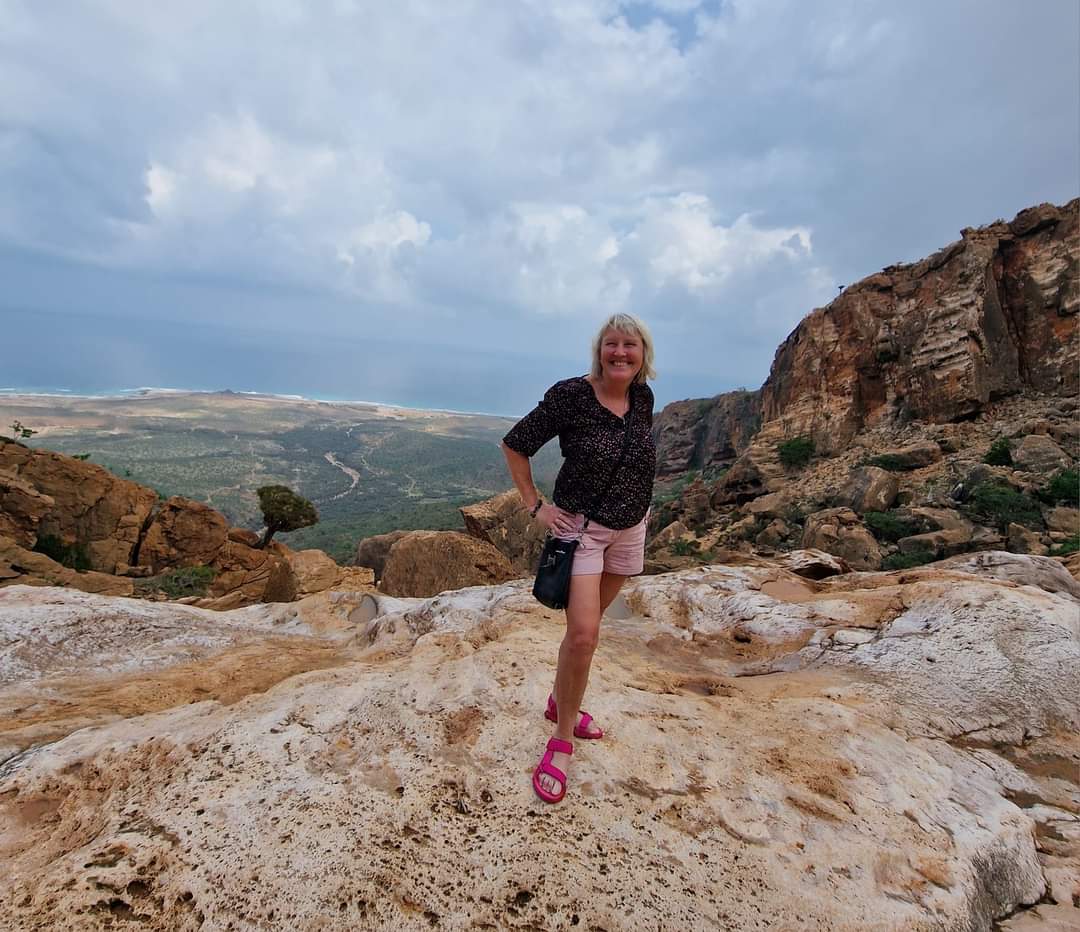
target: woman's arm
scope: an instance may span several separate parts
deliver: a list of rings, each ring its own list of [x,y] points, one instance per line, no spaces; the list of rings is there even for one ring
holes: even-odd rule
[[[508,465],[511,477],[527,509],[531,511],[541,497],[532,477],[530,458],[512,449],[503,441],[501,448]],[[573,522],[566,517],[562,511],[551,503],[545,502],[536,513],[536,518],[541,524],[557,533],[571,533],[574,529]]]

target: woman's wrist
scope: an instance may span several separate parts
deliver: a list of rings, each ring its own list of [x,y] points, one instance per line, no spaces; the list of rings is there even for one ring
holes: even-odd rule
[[[540,509],[543,507],[544,503],[543,497],[538,495],[536,502],[529,510],[530,517],[535,518]]]

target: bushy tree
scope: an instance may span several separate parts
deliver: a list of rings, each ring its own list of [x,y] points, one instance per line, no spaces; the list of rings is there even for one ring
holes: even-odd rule
[[[313,525],[319,520],[315,506],[308,500],[282,485],[269,485],[258,488],[257,492],[266,528],[265,532],[258,545],[259,549],[265,548],[277,531],[287,532]]]

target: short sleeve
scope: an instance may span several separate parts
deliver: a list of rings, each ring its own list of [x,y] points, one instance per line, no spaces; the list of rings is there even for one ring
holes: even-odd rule
[[[504,436],[503,441],[509,448],[527,457],[531,457],[546,443],[558,434],[562,425],[565,406],[556,385],[546,392],[543,400],[530,412],[526,415]]]

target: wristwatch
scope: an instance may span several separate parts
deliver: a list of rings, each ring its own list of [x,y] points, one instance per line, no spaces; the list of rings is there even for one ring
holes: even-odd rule
[[[542,497],[538,496],[537,503],[531,508],[529,513],[531,518],[535,518],[538,512],[544,503]]]

